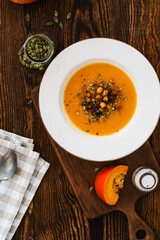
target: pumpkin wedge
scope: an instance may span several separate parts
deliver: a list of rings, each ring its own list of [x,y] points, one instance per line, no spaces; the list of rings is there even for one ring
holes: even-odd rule
[[[95,179],[95,188],[96,192],[100,199],[110,205],[115,205],[117,202],[119,198],[119,193],[121,188],[122,189],[124,184],[124,180],[128,170],[128,166],[124,165],[117,165],[119,166],[109,165],[111,166],[107,166],[100,170]]]
[[[20,4],[27,4],[32,3],[38,1],[36,0],[11,0],[12,2]]]

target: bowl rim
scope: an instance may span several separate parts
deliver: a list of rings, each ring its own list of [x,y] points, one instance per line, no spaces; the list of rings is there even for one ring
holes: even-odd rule
[[[105,38],[90,38],[92,39],[83,40],[73,44],[68,47],[58,54],[51,63],[47,69],[43,77],[42,81],[40,85],[39,98],[39,104],[42,120],[48,132],[55,141],[64,149],[70,153],[74,155],[83,159],[94,161],[102,161],[115,160],[126,156],[130,154],[136,150],[144,144],[146,140],[150,137],[156,126],[159,119],[160,111],[160,101],[157,104],[157,108],[151,110],[155,110],[153,115],[154,119],[149,118],[155,121],[152,121],[152,127],[150,123],[150,127],[145,136],[139,136],[139,140],[137,137],[133,141],[137,140],[138,144],[132,141],[130,141],[135,146],[130,146],[126,151],[122,151],[118,154],[109,155],[105,154],[98,156],[98,151],[93,154],[88,154],[84,145],[82,150],[78,152],[78,148],[75,143],[73,147],[69,147],[69,143],[66,144],[67,140],[63,141],[61,136],[57,138],[58,132],[53,130],[53,127],[51,127],[51,121],[47,119],[47,114],[51,116],[49,111],[45,111],[46,103],[49,103],[50,97],[46,97],[48,90],[51,95],[50,88],[45,85],[49,83],[51,84],[51,80],[47,80],[48,77],[51,78],[50,74],[51,72],[56,73],[55,67],[63,66],[64,63],[67,64],[66,60],[68,60],[69,56],[73,54],[74,57],[77,52],[81,55],[79,62],[80,65],[85,63],[85,61],[81,61],[83,58],[82,53],[79,52],[84,48],[89,53],[92,48],[95,47],[102,51],[102,46],[105,46],[109,52],[109,47],[113,48],[119,51],[118,54],[118,60],[119,56],[122,52],[127,56],[127,51],[137,59],[132,59],[131,64],[136,64],[139,72],[138,64],[140,63],[141,67],[145,67],[145,71],[141,71],[147,79],[147,74],[150,74],[154,80],[154,88],[152,85],[151,91],[155,94],[154,98],[160,100],[160,86],[156,73],[152,66],[146,58],[137,50],[131,46],[118,40]],[[70,142],[73,143],[72,138],[74,134],[74,142],[78,137],[81,143],[87,138],[86,144],[93,144],[96,138],[109,138],[113,142],[114,140],[113,135],[119,138],[123,137],[123,140],[126,141],[126,149],[129,145],[127,143],[128,139],[127,130],[128,126],[132,125],[136,123],[135,114],[129,123],[121,131],[120,129],[121,134],[117,133],[112,135],[106,136],[95,136],[86,134],[80,130],[76,131],[74,126],[72,126],[67,123],[63,113],[62,94],[65,85],[64,83],[70,78],[65,75],[64,79],[61,80],[61,84],[58,85],[58,89],[59,93],[55,94],[59,98],[56,103],[60,109],[61,113],[57,116],[64,119],[65,123],[62,130],[71,129],[67,131],[63,131],[64,135],[64,138],[68,138],[69,134],[71,135]],[[137,98],[137,106],[138,108],[139,101],[145,103],[141,97],[142,91],[138,87],[137,83],[133,81],[138,95]],[[127,70],[127,73],[123,68],[119,67],[130,76],[130,70],[125,65],[126,61],[119,62],[115,60],[118,66],[125,66]],[[74,73],[75,67],[78,67],[77,60],[75,64],[71,69],[64,70],[69,76]],[[96,140],[97,145],[103,143],[107,141]],[[139,111],[142,111],[142,103],[141,103],[139,108]],[[141,62],[136,63],[137,60],[141,60]],[[68,64],[67,66],[68,68],[72,65]],[[61,73],[56,76],[61,77]],[[106,57],[107,62],[110,58],[110,53],[107,61]],[[91,59],[93,62],[93,53]],[[89,58],[83,60],[89,61]],[[144,88],[145,94],[146,98],[146,90]],[[115,51],[114,53],[115,57],[116,55]],[[101,57],[98,59],[104,59]],[[148,92],[151,89],[147,89]],[[142,129],[143,127],[142,123],[141,125]],[[115,58],[113,56],[112,60]],[[133,77],[130,78],[133,80]],[[91,151],[91,148],[88,150]],[[57,121],[57,125],[59,124]]]

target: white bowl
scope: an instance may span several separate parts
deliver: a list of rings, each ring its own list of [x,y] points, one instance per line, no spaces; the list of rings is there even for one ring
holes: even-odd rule
[[[158,78],[153,68],[147,59],[138,51],[132,47],[122,42],[116,40],[104,38],[95,38],[91,39],[85,40],[76,43],[66,48],[52,61],[45,73],[40,86],[39,99],[39,104],[41,116],[44,124],[51,137],[64,149],[74,155],[84,159],[96,161],[103,161],[114,160],[125,156],[137,150],[151,135],[158,121],[160,113],[160,86]],[[94,136],[83,132],[71,123],[65,111],[63,101],[64,90],[69,79],[77,70],[86,65],[95,62],[103,62],[110,63],[120,68],[128,74],[132,80],[136,89],[137,95],[137,106],[134,115],[129,123],[121,130],[115,134],[104,136]]]

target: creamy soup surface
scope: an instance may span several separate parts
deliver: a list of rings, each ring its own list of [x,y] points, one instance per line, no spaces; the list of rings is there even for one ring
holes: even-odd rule
[[[117,67],[111,64],[105,63],[94,63],[83,67],[76,72],[69,80],[66,86],[64,93],[64,102],[65,110],[70,120],[77,128],[86,133],[98,136],[110,135],[119,131],[127,125],[133,116],[136,108],[137,102],[137,97],[136,90],[132,81],[128,75],[124,71]]]

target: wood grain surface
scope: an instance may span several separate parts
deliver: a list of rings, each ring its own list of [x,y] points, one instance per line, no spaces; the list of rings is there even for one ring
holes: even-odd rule
[[[31,101],[31,90],[41,82],[43,73],[29,72],[20,65],[17,54],[28,35],[34,33],[45,33],[56,42],[56,54],[74,42],[91,37],[107,37],[117,39],[127,43],[139,50],[150,61],[159,77],[160,77],[160,0],[88,0],[40,0],[34,4],[26,5],[21,5],[15,4],[7,0],[0,0],[0,64],[1,68],[0,75],[0,128],[35,139],[35,150],[41,153],[42,157],[51,163],[51,167],[44,178],[33,200],[16,233],[13,240],[77,240],[129,240],[127,217],[122,212],[114,212],[92,220],[87,219],[82,210],[77,200],[75,195],[50,143],[43,125],[36,112]],[[156,190],[138,201],[136,205],[136,211],[155,232],[156,240],[160,240],[160,191]],[[156,158],[160,164],[160,122],[149,140]],[[55,9],[59,12],[59,16],[64,24],[64,29],[60,29],[56,24],[51,27],[46,26],[46,22],[52,21]],[[67,12],[72,12],[72,17],[69,22],[66,19]]]
[[[146,166],[152,169],[158,173],[158,177],[160,178],[160,169],[151,147],[148,141],[141,147],[133,153],[123,158],[113,161],[101,162],[89,161],[81,159],[67,152],[59,146],[52,138],[48,132],[48,136],[52,145],[63,168],[66,174],[76,196],[80,205],[83,210],[84,214],[89,218],[93,219],[114,211],[119,211],[123,212],[127,216],[129,228],[129,236],[130,240],[141,239],[142,235],[145,236],[145,240],[154,240],[155,238],[154,233],[150,227],[139,217],[135,211],[135,204],[138,199],[148,193],[140,191],[134,186],[132,181],[132,177],[135,171],[142,166]],[[124,165],[128,166],[128,170],[127,175],[125,179],[125,184],[123,188],[120,192],[120,196],[117,204],[112,206],[105,203],[103,203],[94,190],[91,194],[89,191],[90,187],[94,185],[95,178],[97,173],[94,171],[97,167],[101,169],[108,165]],[[31,95],[34,105],[40,117],[41,117],[39,107],[39,85],[32,90]],[[158,183],[157,189],[160,184]]]

